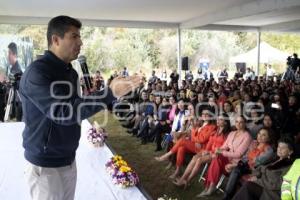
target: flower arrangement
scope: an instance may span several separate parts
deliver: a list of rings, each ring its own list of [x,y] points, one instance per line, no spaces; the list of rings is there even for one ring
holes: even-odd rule
[[[93,126],[88,130],[88,134],[87,137],[88,141],[96,147],[98,147],[103,146],[105,141],[107,137],[107,133],[106,133],[105,129],[101,128],[97,123],[98,122],[94,122],[94,126]]]
[[[123,160],[121,156],[117,155],[114,155],[106,164],[106,169],[112,178],[114,184],[121,186],[122,188],[126,188],[128,187],[137,185],[139,181],[139,179],[135,171],[133,171],[131,167],[128,166],[127,162]]]

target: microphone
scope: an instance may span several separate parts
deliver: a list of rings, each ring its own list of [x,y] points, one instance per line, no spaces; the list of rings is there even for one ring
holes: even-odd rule
[[[82,55],[80,56],[79,56],[77,60],[79,61],[83,74],[85,85],[88,92],[90,92],[93,87],[91,78],[89,72],[86,62],[86,57]]]

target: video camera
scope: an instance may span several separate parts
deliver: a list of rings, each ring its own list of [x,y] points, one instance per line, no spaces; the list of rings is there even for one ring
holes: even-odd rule
[[[9,82],[11,85],[11,86],[16,88],[17,89],[18,89],[20,80],[21,80],[22,74],[20,71],[19,73],[11,74],[9,74],[8,79],[9,77]]]

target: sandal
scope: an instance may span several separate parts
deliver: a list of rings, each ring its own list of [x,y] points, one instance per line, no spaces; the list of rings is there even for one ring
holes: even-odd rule
[[[196,195],[196,198],[199,198],[207,196],[207,190],[205,190],[207,189],[203,190],[200,194]]]
[[[184,190],[190,185],[186,180],[182,181],[182,182],[174,180],[173,183],[174,184],[177,186],[181,187],[182,185],[184,189]]]
[[[165,161],[160,157],[154,157],[155,160],[159,162]]]

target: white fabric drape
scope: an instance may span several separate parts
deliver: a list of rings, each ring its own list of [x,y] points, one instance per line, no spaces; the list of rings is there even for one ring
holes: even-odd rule
[[[137,187],[134,187],[123,189],[113,184],[109,175],[105,170],[105,164],[113,155],[109,148],[105,145],[104,147],[96,148],[89,144],[86,138],[86,132],[91,126],[89,122],[86,120],[82,122],[82,135],[76,157],[78,174],[77,175],[77,182],[75,198],[77,200],[87,200],[85,199],[94,200],[100,199],[111,200],[127,200],[129,199],[142,200],[146,199]],[[30,200],[29,192],[27,186],[24,175],[25,167],[26,162],[23,155],[24,150],[22,146],[22,131],[24,128],[24,123],[0,123],[0,200]]]

